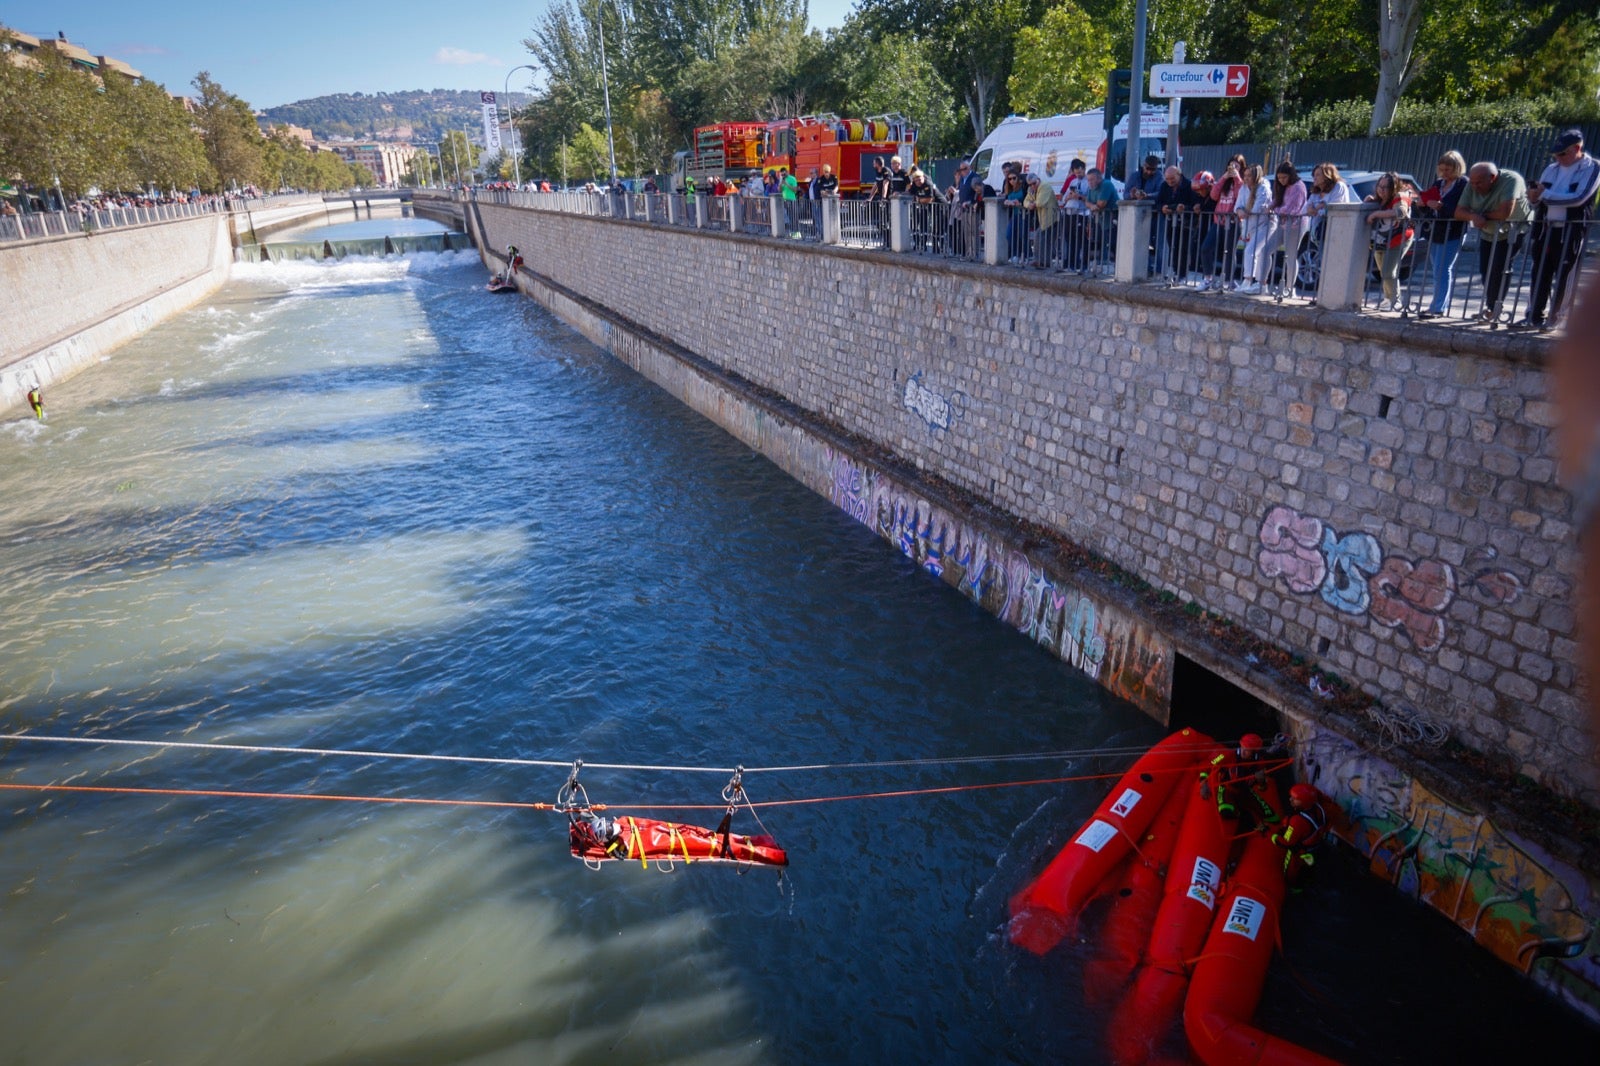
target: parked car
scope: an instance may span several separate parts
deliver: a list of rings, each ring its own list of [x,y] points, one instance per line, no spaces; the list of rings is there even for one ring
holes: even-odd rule
[[[1297,287],[1303,295],[1314,295],[1320,280],[1321,242],[1325,220],[1319,217],[1309,226],[1300,243]],[[1363,170],[1347,170],[1341,167],[1340,175],[1350,186],[1360,201],[1372,195],[1384,172]],[[1413,243],[1401,262],[1398,275],[1402,283],[1408,281],[1416,261],[1426,262],[1426,226],[1418,225]],[[1301,178],[1309,196],[1312,167],[1300,167]],[[1420,191],[1424,186],[1409,174],[1399,173],[1399,177]],[[1274,279],[1282,279],[1281,255],[1274,266]],[[1368,269],[1370,277],[1375,280],[1380,276],[1375,264]]]

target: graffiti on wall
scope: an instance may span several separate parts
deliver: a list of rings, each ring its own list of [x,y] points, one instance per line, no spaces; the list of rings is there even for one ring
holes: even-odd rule
[[[827,449],[829,497],[833,504],[874,531],[922,569],[952,586],[1115,694],[1127,699],[1163,722],[1169,711],[1174,653],[1165,639],[1129,614],[1100,601],[984,529],[920,497],[845,453]]]
[[[1347,616],[1365,616],[1380,626],[1402,632],[1420,652],[1438,651],[1446,639],[1445,612],[1459,591],[1457,568],[1438,558],[1414,560],[1396,554],[1384,555],[1376,537],[1363,531],[1341,533],[1319,518],[1277,505],[1264,514],[1259,531],[1258,567],[1268,578],[1279,579],[1295,594],[1319,596],[1326,605]],[[1518,576],[1504,569],[1486,567],[1474,573],[1467,586],[1489,602],[1508,606],[1520,596],[1523,586]]]
[[[953,421],[959,417],[965,400],[964,394],[958,391],[947,397],[922,384],[923,371],[918,371],[907,379],[903,392],[902,403],[905,408],[923,420],[930,430],[947,430]]]
[[[1306,777],[1337,801],[1347,818],[1338,835],[1368,858],[1372,871],[1412,897],[1438,910],[1490,952],[1597,1017],[1600,1011],[1600,897],[1578,870],[1561,865],[1536,845],[1503,831],[1487,816],[1465,810],[1349,740],[1304,722],[1297,724],[1299,751]]]

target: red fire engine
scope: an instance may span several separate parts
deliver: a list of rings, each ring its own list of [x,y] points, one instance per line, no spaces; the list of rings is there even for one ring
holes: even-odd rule
[[[675,153],[673,189],[683,191],[686,177],[693,177],[700,192],[708,191],[715,178],[743,181],[784,166],[805,185],[825,163],[839,179],[838,195],[848,197],[866,193],[872,183],[875,159],[887,162],[897,155],[908,170],[915,163],[916,127],[897,113],[865,119],[841,119],[830,113],[758,123],[727,123],[695,129],[695,150]]]

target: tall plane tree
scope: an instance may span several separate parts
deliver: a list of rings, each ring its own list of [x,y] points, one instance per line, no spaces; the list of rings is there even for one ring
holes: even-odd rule
[[[264,141],[248,104],[213,81],[208,72],[202,71],[191,82],[198,95],[195,101],[195,124],[200,133],[207,157],[216,174],[220,189],[226,190],[230,184],[250,184],[263,180]]]

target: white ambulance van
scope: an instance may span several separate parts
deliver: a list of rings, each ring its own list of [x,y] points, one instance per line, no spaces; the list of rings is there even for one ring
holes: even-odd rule
[[[1003,163],[1021,161],[1025,173],[1035,173],[1054,184],[1058,192],[1065,181],[1073,158],[1083,159],[1087,166],[1105,170],[1108,159],[1113,163],[1111,170],[1120,176],[1129,124],[1126,115],[1119,121],[1110,144],[1106,142],[1102,108],[1084,112],[1033,119],[1015,115],[1007,117],[983,141],[973,159],[973,169],[997,192],[1003,187]],[[1144,107],[1138,156],[1139,161],[1151,153],[1165,160],[1169,109],[1161,104]]]

